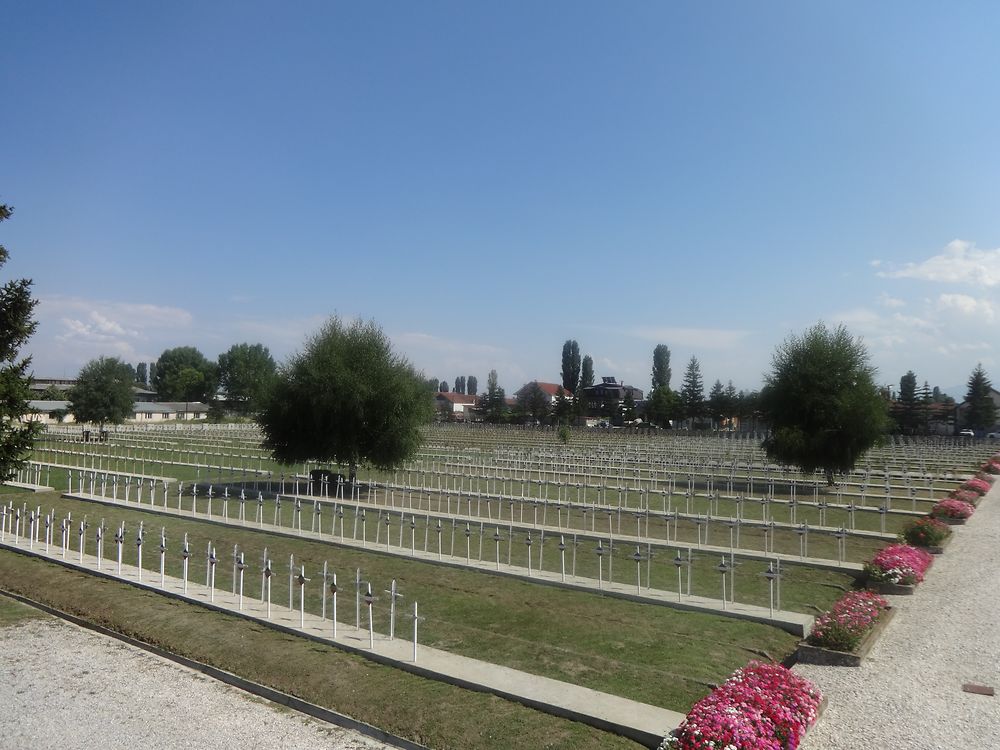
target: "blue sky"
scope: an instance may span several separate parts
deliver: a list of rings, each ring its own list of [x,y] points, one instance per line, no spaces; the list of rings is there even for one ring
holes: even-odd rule
[[[376,320],[417,367],[442,380],[496,369],[508,391],[531,379],[559,381],[561,343],[572,337],[595,359],[595,371],[648,389],[652,347],[663,342],[671,349],[675,388],[691,355],[698,357],[706,383],[732,380],[737,388],[758,388],[776,344],[819,320],[844,323],[868,345],[881,382],[894,384],[907,371],[944,388],[963,384],[978,361],[1000,381],[997,336],[1000,281],[1000,69],[995,42],[1000,10],[995,4],[884,3],[296,2],[59,3],[43,1],[8,5],[0,32],[3,122],[0,143],[0,200],[17,208],[0,237],[13,256],[1,274],[34,279],[40,325],[30,347],[37,376],[69,376],[98,354],[149,362],[170,346],[195,345],[211,358],[238,342],[263,343],[282,360],[331,314]]]

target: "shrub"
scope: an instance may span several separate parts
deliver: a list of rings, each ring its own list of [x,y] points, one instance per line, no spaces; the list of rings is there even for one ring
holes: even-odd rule
[[[1000,458],[994,457],[982,465],[982,471],[991,475],[996,475],[1000,474]]]
[[[935,518],[966,519],[970,517],[975,511],[975,506],[969,502],[953,498],[949,498],[940,501],[932,507],[930,515]]]
[[[807,639],[810,644],[838,651],[852,652],[856,649],[865,635],[874,627],[882,613],[888,608],[888,602],[881,596],[871,591],[854,591],[846,594],[835,603],[829,611],[817,618]]]
[[[891,544],[879,551],[872,560],[864,564],[864,569],[870,581],[894,583],[905,585],[912,585],[923,581],[927,569],[930,565],[933,558],[928,552],[905,544]]]
[[[926,516],[909,523],[903,529],[900,535],[905,542],[916,547],[938,546],[952,533],[948,525],[930,516]]]
[[[815,722],[822,696],[814,684],[779,665],[753,661],[734,673],[725,683],[694,705],[674,735],[665,739],[660,748],[674,750],[720,750],[724,748],[766,750],[795,750],[807,728]]]

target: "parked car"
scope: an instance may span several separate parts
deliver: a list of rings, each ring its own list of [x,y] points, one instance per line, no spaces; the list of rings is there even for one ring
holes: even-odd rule
[[[970,429],[964,429],[959,432],[959,436],[966,437],[975,437],[974,431]]]

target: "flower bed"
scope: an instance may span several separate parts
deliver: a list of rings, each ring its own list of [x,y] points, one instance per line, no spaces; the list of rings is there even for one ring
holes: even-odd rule
[[[891,544],[879,551],[871,560],[863,565],[869,583],[874,585],[881,593],[912,593],[912,587],[921,582],[933,559],[931,554],[923,550],[904,544]]]
[[[975,512],[975,506],[971,503],[953,498],[949,498],[940,501],[934,505],[930,513],[932,517],[949,524],[964,524],[967,519]]]
[[[940,554],[946,541],[952,533],[948,525],[941,521],[930,516],[925,516],[909,523],[904,527],[900,535],[903,541],[914,547],[924,548],[933,554]]]
[[[956,489],[950,493],[950,497],[953,499],[968,503],[974,506],[977,506],[982,496],[971,490]]]
[[[817,618],[807,639],[799,644],[798,657],[800,662],[835,666],[859,666],[892,614],[889,604],[882,596],[870,591],[853,591],[840,598],[828,612]]]
[[[995,475],[1000,474],[1000,457],[994,456],[985,463],[982,467],[982,471],[991,475]]]
[[[782,750],[796,750],[806,730],[817,720],[822,695],[813,684],[780,665],[752,661],[744,668],[736,671],[728,680],[703,699],[694,705],[679,728],[660,745],[661,750]]]
[[[990,483],[983,479],[978,477],[976,477],[966,481],[961,487],[960,489],[973,491],[979,495],[984,495],[989,491],[991,487]]]

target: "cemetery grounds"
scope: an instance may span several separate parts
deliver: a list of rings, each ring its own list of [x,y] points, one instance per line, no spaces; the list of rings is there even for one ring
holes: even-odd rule
[[[874,450],[834,488],[820,478],[768,463],[753,436],[633,434],[624,431],[578,430],[564,446],[554,431],[453,425],[431,426],[420,454],[394,472],[361,471],[355,488],[332,477],[309,481],[315,465],[281,466],[271,461],[254,427],[243,425],[119,426],[105,442],[82,442],[80,428],[48,428],[19,483],[55,488],[35,493],[7,485],[0,499],[10,512],[34,513],[56,539],[75,550],[80,521],[91,553],[100,528],[108,561],[115,556],[114,535],[122,531],[124,559],[137,563],[135,536],[141,524],[146,536],[144,570],[159,575],[161,533],[173,555],[164,555],[166,575],[182,576],[180,546],[188,540],[187,577],[205,581],[211,566],[217,589],[235,589],[239,554],[245,560],[247,595],[260,596],[264,559],[272,560],[271,597],[274,607],[300,606],[293,574],[303,570],[313,584],[302,587],[306,612],[328,614],[329,576],[339,575],[341,622],[358,622],[355,581],[373,584],[372,627],[384,638],[392,612],[396,638],[410,638],[409,606],[420,604],[419,644],[682,712],[749,659],[788,660],[799,641],[781,616],[815,617],[856,584],[863,563],[915,515],[923,514],[979,466],[982,450],[956,439],[898,440]],[[434,747],[637,747],[635,742],[491,696],[427,679],[261,625],[2,549],[0,556],[0,588],[141,640],[345,713],[401,737]],[[756,620],[734,617],[737,610],[757,612]]]

